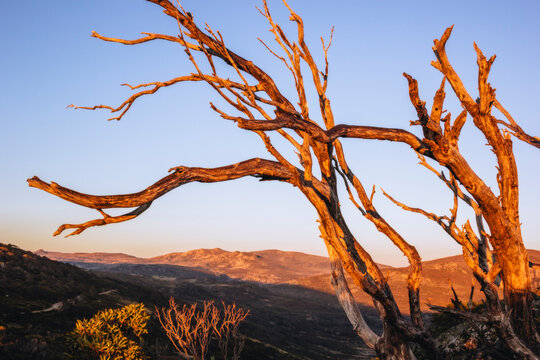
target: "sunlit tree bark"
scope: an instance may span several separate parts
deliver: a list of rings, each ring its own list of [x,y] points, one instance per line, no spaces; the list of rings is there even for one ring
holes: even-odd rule
[[[180,166],[170,169],[170,174],[141,192],[123,195],[97,196],[80,193],[35,177],[28,180],[30,185],[82,206],[98,210],[102,217],[80,224],[64,224],[55,232],[55,236],[68,229],[75,229],[67,236],[78,234],[90,227],[131,220],[149,208],[154,200],[189,182],[218,182],[253,176],[265,181],[282,181],[297,187],[317,211],[321,238],[325,241],[331,262],[332,281],[341,304],[359,336],[384,359],[414,359],[411,344],[415,343],[434,359],[438,356],[429,333],[425,329],[420,310],[421,259],[415,247],[410,244],[382,217],[373,204],[374,189],[369,196],[361,181],[349,167],[339,138],[387,140],[406,144],[421,157],[423,163],[442,178],[456,197],[451,217],[443,217],[393,201],[407,210],[416,211],[439,223],[463,248],[465,259],[482,285],[491,308],[488,320],[500,315],[498,322],[500,336],[509,344],[516,344],[516,354],[533,359],[538,339],[531,312],[531,283],[527,256],[521,237],[518,209],[518,191],[517,172],[511,146],[511,135],[539,148],[539,139],[526,134],[495,98],[494,91],[486,81],[493,58],[487,61],[478,48],[480,98],[473,101],[447,59],[444,47],[451,31],[450,27],[433,47],[437,58],[432,64],[444,75],[430,114],[419,96],[416,80],[406,74],[411,100],[418,113],[418,120],[411,125],[421,125],[423,136],[419,137],[405,130],[364,126],[336,125],[330,101],[326,95],[329,69],[327,55],[332,38],[321,43],[325,62],[320,69],[304,39],[303,20],[284,2],[298,31],[292,40],[273,19],[265,1],[260,11],[267,21],[274,36],[277,50],[264,43],[270,53],[281,62],[294,80],[297,97],[294,101],[285,97],[273,79],[254,63],[230,50],[221,35],[208,26],[203,30],[195,23],[193,15],[169,1],[147,0],[159,6],[180,27],[178,36],[148,33],[136,40],[115,39],[92,32],[93,37],[130,46],[159,39],[182,46],[195,69],[194,73],[165,81],[129,86],[135,93],[117,107],[105,105],[87,107],[73,106],[82,109],[106,109],[115,115],[111,119],[120,120],[139,97],[153,94],[161,88],[185,82],[206,82],[230,107],[226,110],[210,105],[222,118],[258,135],[273,159],[254,158],[218,168],[204,168]],[[410,264],[407,280],[411,320],[403,318],[385,276],[349,228],[340,209],[338,186],[343,182],[352,202],[364,216],[402,252]],[[459,135],[467,116],[471,116],[475,124],[484,134],[497,159],[500,194],[495,194],[467,163],[458,148]],[[343,271],[372,298],[383,323],[383,334],[377,334],[370,329],[353,299]],[[451,114],[442,117],[446,80],[450,84],[465,110],[451,122]],[[455,223],[459,198],[474,208],[479,235],[476,235],[469,223],[460,228]],[[298,153],[298,158],[287,159],[272,143],[269,133],[278,133]],[[310,81],[318,94],[317,116],[311,116],[304,81]],[[495,277],[502,276],[507,309],[503,309],[498,301]],[[234,80],[220,75],[216,59],[222,61],[237,74]],[[450,171],[450,180],[430,166],[424,158],[429,158]],[[103,210],[112,208],[136,208],[124,215],[110,216]],[[491,113],[492,106],[499,108],[506,120],[498,120]],[[489,233],[483,229],[483,220],[488,225]]]

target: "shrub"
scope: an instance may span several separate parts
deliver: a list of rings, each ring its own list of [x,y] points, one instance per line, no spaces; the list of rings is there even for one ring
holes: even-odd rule
[[[170,341],[179,353],[188,358],[196,360],[205,360],[212,336],[217,339],[222,358],[226,360],[238,360],[244,345],[244,338],[239,332],[239,325],[249,315],[249,311],[239,308],[235,304],[227,305],[223,304],[223,313],[210,301],[204,301],[201,310],[197,309],[197,304],[185,305],[180,309],[171,296],[169,303],[169,308],[156,309],[156,315]]]
[[[142,336],[148,332],[146,328],[147,322],[150,316],[146,312],[142,303],[129,305],[116,309],[108,309],[98,312],[92,319],[77,320],[75,328],[67,335],[73,358],[82,359],[117,360],[135,360],[146,359],[142,346],[143,342]]]

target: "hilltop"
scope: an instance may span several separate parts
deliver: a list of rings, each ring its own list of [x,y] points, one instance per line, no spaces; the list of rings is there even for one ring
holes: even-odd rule
[[[268,250],[249,252],[243,252],[237,251],[231,252],[217,248],[213,249],[200,249],[183,252],[176,252],[150,258],[139,258],[134,256],[123,254],[91,253],[72,253],[50,252],[43,250],[37,250],[36,255],[45,256],[53,260],[77,264],[86,267],[81,263],[104,264],[161,264],[182,266],[200,270],[218,275],[225,275],[231,278],[270,284],[284,283],[296,278],[330,273],[328,258],[296,252],[273,250]]]

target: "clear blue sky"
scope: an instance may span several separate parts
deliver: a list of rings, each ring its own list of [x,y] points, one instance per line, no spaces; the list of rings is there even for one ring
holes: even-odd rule
[[[142,31],[176,34],[176,25],[155,6],[141,0],[5,1],[0,2],[2,41],[0,107],[0,188],[3,205],[0,209],[0,240],[31,250],[126,252],[140,257],[204,247],[246,251],[273,248],[325,254],[324,245],[318,237],[315,211],[297,190],[283,183],[260,183],[252,179],[216,184],[189,184],[156,201],[150,210],[134,221],[89,229],[79,236],[67,238],[50,236],[60,224],[85,222],[99,215],[27,186],[26,179],[35,175],[84,192],[99,194],[123,193],[141,190],[166,174],[169,167],[180,165],[213,167],[232,163],[256,156],[269,157],[257,137],[217,117],[207,105],[217,97],[202,84],[184,84],[160,91],[153,96],[141,99],[120,122],[106,122],[109,113],[68,110],[65,105],[118,104],[131,93],[119,84],[164,80],[193,71],[180,47],[158,42],[131,47],[108,43],[89,37],[92,30],[111,37],[137,38]],[[330,52],[329,92],[337,122],[407,128],[416,115],[408,99],[406,80],[401,75],[405,70],[419,80],[421,95],[430,107],[432,97],[442,76],[430,66],[432,39],[440,37],[447,25],[456,24],[447,48],[449,57],[471,93],[476,94],[476,59],[472,44],[475,40],[486,55],[498,54],[490,77],[499,99],[530,134],[540,135],[537,105],[540,98],[540,42],[539,1],[455,1],[442,3],[434,1],[290,1],[290,5],[305,19],[308,41],[314,53],[320,52],[319,36],[326,36],[335,24],[334,42]],[[406,203],[442,213],[451,207],[451,198],[440,182],[419,165],[413,153],[404,145],[371,141],[343,140],[353,167],[369,189],[374,183]],[[231,48],[259,65],[273,76],[285,93],[293,95],[291,82],[280,63],[270,56],[257,40],[257,35],[272,43],[267,24],[255,8],[259,1],[191,1],[182,4],[199,22],[221,31]],[[460,253],[460,249],[438,227],[413,214],[402,213],[377,192],[377,209],[428,259]],[[515,141],[521,188],[521,216],[526,247],[540,249],[539,201],[540,151]],[[344,203],[345,213],[360,242],[382,263],[404,264],[403,257],[358,214]],[[494,156],[484,147],[485,142],[468,123],[460,146],[473,165],[494,187]],[[269,1],[276,19],[290,29],[286,11],[278,0]],[[460,112],[449,90],[449,112]]]

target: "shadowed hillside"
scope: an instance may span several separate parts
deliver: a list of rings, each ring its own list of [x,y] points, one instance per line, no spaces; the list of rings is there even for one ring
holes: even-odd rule
[[[473,275],[465,263],[461,255],[460,255],[422,262],[422,269],[423,267],[421,282],[420,291],[422,301],[421,304],[422,311],[429,311],[426,303],[441,305],[446,305],[450,303],[450,299],[453,295],[451,290],[450,283],[452,285],[461,299],[467,301],[473,281]],[[408,273],[408,268],[389,268],[385,270],[388,275],[391,288],[398,304],[403,313],[409,313],[406,278]],[[289,283],[332,294],[334,292],[328,275],[319,275],[295,279]],[[369,305],[372,301],[370,297],[356,287],[350,288],[358,302]],[[531,262],[540,263],[540,251],[536,250],[528,250]],[[475,280],[475,288],[474,299],[478,301],[483,297],[478,284]],[[536,279],[537,283],[540,279]]]
[[[246,346],[241,359],[373,359],[373,352],[365,347],[353,331],[334,295],[288,284],[278,285],[241,281],[199,270],[175,265],[139,264],[111,264],[79,263],[85,266],[101,269],[89,271],[42,257],[10,245],[0,245],[0,265],[2,269],[0,280],[0,325],[6,328],[1,334],[0,359],[65,359],[64,333],[73,328],[76,319],[89,318],[100,309],[120,306],[134,302],[144,302],[151,311],[155,305],[165,304],[169,296],[173,295],[179,304],[207,300],[235,302],[240,306],[250,310],[250,315],[242,325],[243,332],[247,334]],[[167,343],[152,317],[150,335],[147,341],[149,355],[154,359],[177,359],[174,353],[164,347]],[[377,317],[372,308],[365,308],[368,322],[378,329]]]
[[[149,306],[165,302],[167,298],[154,289],[117,279],[102,277],[68,264],[56,262],[10,245],[0,244],[0,330],[0,359],[62,359],[66,350],[64,334],[73,328],[76,319],[92,317],[99,309],[121,306],[130,303],[143,302]]]
[[[330,282],[328,258],[300,253],[271,250],[251,252],[230,252],[219,249],[200,249],[192,251],[173,253],[147,259],[138,258],[123,254],[83,253],[69,253],[48,252],[41,250],[36,253],[56,260],[68,262],[90,269],[158,276],[179,277],[171,271],[186,271],[190,268],[195,269],[207,274],[214,274],[237,279],[267,283],[286,283],[300,286],[330,294],[335,294]],[[423,270],[421,284],[422,311],[429,311],[426,303],[445,305],[449,303],[452,296],[449,280],[461,299],[468,299],[473,278],[461,255],[457,255],[440,259],[423,262]],[[408,313],[408,300],[406,279],[408,272],[408,267],[397,268],[380,265],[388,275],[391,287],[398,304],[404,313]],[[121,268],[121,263],[150,264],[171,264],[184,266],[177,268],[169,268],[156,266],[152,268],[141,267],[136,271],[134,266]],[[358,302],[368,306],[372,305],[372,299],[355,286],[351,288]],[[528,250],[531,262],[540,263],[540,250]],[[474,300],[483,297],[476,282]]]

